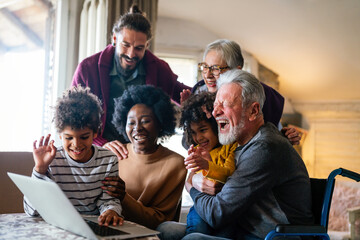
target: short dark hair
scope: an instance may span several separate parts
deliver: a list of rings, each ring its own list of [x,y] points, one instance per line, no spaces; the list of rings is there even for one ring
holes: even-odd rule
[[[184,102],[182,106],[180,122],[180,126],[184,128],[186,142],[188,145],[195,144],[195,143],[191,136],[191,131],[190,124],[194,122],[197,123],[204,121],[209,122],[213,131],[217,137],[218,135],[218,130],[217,123],[215,119],[211,114],[213,110],[213,104],[215,100],[216,94],[211,92],[200,92],[202,93],[192,95]]]
[[[146,17],[144,13],[139,9],[137,5],[132,5],[128,13],[125,14],[120,17],[118,21],[114,24],[113,29],[113,33],[118,34],[124,28],[125,28],[146,34],[147,38],[149,41],[152,37],[151,29],[151,25],[149,21]]]
[[[64,91],[62,97],[58,99],[55,108],[55,112],[53,121],[55,122],[55,127],[60,134],[66,127],[70,127],[73,129],[83,129],[87,127],[95,133],[97,133],[101,126],[101,117],[102,111],[101,102],[97,96],[90,92],[90,88],[86,87],[86,88],[79,86]]]
[[[158,138],[164,138],[172,136],[175,132],[176,122],[176,118],[177,110],[175,109],[175,105],[171,102],[170,97],[162,90],[153,86],[149,85],[138,85],[136,86],[131,86],[126,90],[124,91],[123,95],[115,100],[114,112],[112,122],[116,128],[119,133],[123,136],[125,140],[129,142],[126,132],[126,127],[127,117],[128,113],[133,106],[137,104],[143,104],[150,108],[151,108],[159,123],[161,129]]]

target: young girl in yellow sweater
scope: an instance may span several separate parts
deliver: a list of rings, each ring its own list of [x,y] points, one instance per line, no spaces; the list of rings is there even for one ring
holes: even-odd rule
[[[215,98],[215,93],[204,92],[199,94],[193,95],[183,103],[180,124],[184,129],[187,144],[191,146],[188,151],[188,156],[185,160],[186,168],[191,170],[193,172],[197,172],[201,171],[204,176],[215,181],[225,183],[228,177],[234,172],[235,168],[234,152],[237,146],[237,143],[223,146],[219,143],[218,136],[218,129],[216,121],[212,115],[213,105]],[[211,227],[198,215],[192,206],[187,217],[187,234],[195,232],[207,234],[213,234],[217,235]],[[228,233],[225,235],[221,234],[222,237],[229,237]],[[228,232],[226,230],[220,232]]]

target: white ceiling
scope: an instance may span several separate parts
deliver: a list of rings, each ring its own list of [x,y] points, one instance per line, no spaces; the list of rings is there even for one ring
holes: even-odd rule
[[[284,95],[293,99],[304,100],[360,100],[360,0],[221,0],[159,0],[159,17],[168,17],[190,21],[200,25],[218,36],[236,41],[244,49],[252,54],[261,63],[279,75],[280,91]]]

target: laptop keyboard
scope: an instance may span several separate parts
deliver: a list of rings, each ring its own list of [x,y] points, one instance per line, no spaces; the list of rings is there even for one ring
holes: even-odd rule
[[[110,227],[104,226],[100,226],[100,225],[96,223],[85,219],[86,222],[96,235],[103,236],[110,236],[119,235],[123,235],[130,234]]]

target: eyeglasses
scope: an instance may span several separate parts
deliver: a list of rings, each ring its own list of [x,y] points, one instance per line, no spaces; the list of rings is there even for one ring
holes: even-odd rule
[[[217,76],[223,71],[221,70],[228,69],[230,68],[228,66],[222,67],[218,65],[214,65],[210,67],[205,64],[207,63],[199,63],[198,66],[199,70],[205,74],[210,70],[211,72],[214,76]]]

